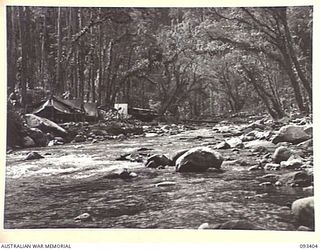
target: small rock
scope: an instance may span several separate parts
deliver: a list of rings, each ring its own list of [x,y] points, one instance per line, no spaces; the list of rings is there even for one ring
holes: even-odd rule
[[[239,137],[234,137],[232,138],[231,138],[227,140],[226,141],[227,144],[232,148],[243,148],[244,146],[243,142],[242,141]]]
[[[119,169],[112,171],[106,176],[104,177],[106,178],[115,179],[119,178],[120,179],[129,179],[134,178],[138,176],[136,173],[132,172],[125,168],[123,169]]]
[[[161,165],[156,168],[159,170],[167,168],[165,167],[167,166],[163,166]]]
[[[260,177],[257,178],[263,180],[265,181],[268,181],[274,183],[276,182],[279,177],[278,175],[274,174],[267,174],[265,175],[264,175]]]
[[[289,158],[292,154],[292,151],[289,149],[283,146],[281,146],[277,148],[274,153],[272,157],[274,162],[276,163],[280,163],[281,161],[285,161],[289,159]]]
[[[98,143],[98,140],[96,139],[94,139],[90,142],[93,144]]]
[[[144,147],[137,149],[138,152],[143,151],[150,151],[154,150],[151,148],[147,148]]]
[[[268,193],[263,193],[261,194],[256,194],[255,197],[260,198],[262,198],[268,196]]]
[[[264,167],[265,170],[273,170],[271,171],[275,170],[279,170],[280,168],[280,164],[272,163],[267,163]]]
[[[155,137],[159,135],[156,133],[145,133],[145,137],[150,138],[151,137]]]
[[[297,172],[293,172],[282,174],[279,178],[279,180],[282,184],[290,186],[300,186],[304,187],[309,186],[312,182],[312,175],[309,175],[307,172],[303,171],[295,171]]]
[[[155,154],[151,156],[147,159],[147,160],[145,164],[148,168],[156,168],[162,165],[162,166],[169,165],[173,165],[171,160],[165,155],[161,155]]]
[[[91,215],[88,213],[84,213],[80,215],[74,218],[74,219],[76,222],[87,221],[92,220]]]
[[[259,186],[265,186],[263,187],[272,186],[272,183],[270,182],[262,182],[264,183],[260,183]]]
[[[312,186],[307,186],[309,187],[305,187],[304,186],[303,191],[307,191],[314,192],[314,187]]]
[[[85,142],[86,141],[86,137],[83,135],[76,135],[74,139],[72,140],[75,142]]]
[[[263,151],[269,152],[273,151],[276,146],[272,142],[265,140],[253,140],[255,141],[246,142],[245,144],[245,148],[250,148],[256,150],[263,148],[266,149]]]
[[[287,161],[282,161],[280,165],[282,167],[280,168],[295,169],[300,168],[303,164],[303,162],[301,158],[302,157],[300,157],[296,155],[292,155]]]
[[[208,223],[205,223],[201,224],[198,228],[198,230],[209,229],[209,224]]]
[[[297,229],[297,231],[314,231],[310,228],[305,226],[299,226]]]
[[[275,186],[279,186],[278,187],[283,185],[281,181],[276,181],[275,184]]]
[[[43,156],[36,152],[30,152],[25,159],[26,160],[31,160],[45,158]]]
[[[263,169],[260,165],[256,165],[251,167],[247,170],[249,171],[253,171],[262,170]]]
[[[218,149],[228,149],[232,147],[225,141],[223,141],[221,142],[214,146],[216,147],[213,148]]]
[[[174,182],[168,181],[164,181],[166,182],[161,182],[154,185],[157,187],[163,187],[176,185],[176,183]]]

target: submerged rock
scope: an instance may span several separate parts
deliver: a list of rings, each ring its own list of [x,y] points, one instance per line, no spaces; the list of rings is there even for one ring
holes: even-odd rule
[[[105,178],[116,179],[129,179],[134,178],[138,176],[136,173],[132,172],[125,168],[123,169],[118,169],[111,172],[106,176],[105,177]]]
[[[305,226],[314,229],[314,223],[315,225],[314,216],[314,197],[312,196],[310,197],[303,198],[297,200],[292,203],[292,212],[294,215],[299,225]]]
[[[223,161],[223,159],[222,155],[218,152],[208,147],[198,147],[191,149],[179,157],[176,162],[176,171],[179,172],[201,172],[205,171],[209,168],[215,168],[220,169]]]
[[[31,160],[45,158],[43,156],[36,152],[31,152],[26,156],[25,160]]]

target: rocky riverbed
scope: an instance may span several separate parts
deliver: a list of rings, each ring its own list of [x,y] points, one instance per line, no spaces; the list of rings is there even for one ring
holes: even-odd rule
[[[258,122],[254,124],[227,126],[222,124],[198,127],[192,130],[185,129],[170,133],[171,126],[162,128],[166,133],[151,132],[127,138],[122,136],[110,139],[98,140],[90,139],[83,142],[73,142],[68,144],[15,150],[7,155],[5,198],[5,228],[136,228],[195,229],[199,228],[226,229],[297,230],[313,230],[312,210],[306,215],[311,221],[308,225],[304,225],[291,208],[292,203],[298,199],[313,196],[313,161],[312,140],[299,130],[303,139],[290,142],[280,134],[267,129],[267,125]],[[208,147],[217,151],[224,159],[220,169],[210,168],[203,172],[177,172],[175,166],[161,165],[146,167],[149,157],[166,155],[169,160],[180,150],[196,147]],[[39,153],[43,158],[30,160],[26,160],[30,151]],[[285,149],[279,150],[280,145]]]

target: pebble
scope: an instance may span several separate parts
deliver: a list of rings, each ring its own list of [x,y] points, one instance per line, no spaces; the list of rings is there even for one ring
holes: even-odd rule
[[[275,186],[282,186],[282,183],[280,181],[276,181],[275,184]]]
[[[78,222],[82,221],[86,221],[91,219],[91,215],[88,213],[84,213],[74,218],[74,220]]]

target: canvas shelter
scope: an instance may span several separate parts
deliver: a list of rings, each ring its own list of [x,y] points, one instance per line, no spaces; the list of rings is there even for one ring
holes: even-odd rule
[[[70,100],[63,99],[59,97],[55,96],[51,96],[51,97],[37,104],[36,108],[34,109],[32,113],[41,117],[49,119],[56,122],[82,121],[86,118],[87,119],[94,119],[98,118],[97,104],[93,103],[82,103],[82,101],[78,99]]]
[[[68,103],[63,99],[56,96],[52,96],[47,99],[37,104],[36,108],[34,109],[32,113],[41,117],[43,117],[51,120],[57,122],[79,121],[81,121],[83,117],[84,113],[84,111],[77,107],[73,106]]]

